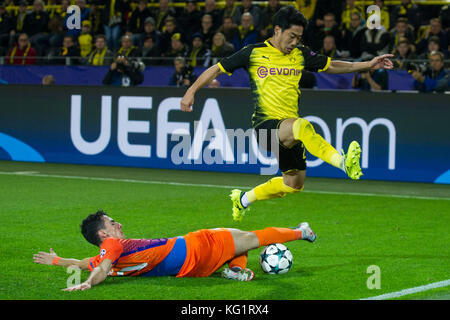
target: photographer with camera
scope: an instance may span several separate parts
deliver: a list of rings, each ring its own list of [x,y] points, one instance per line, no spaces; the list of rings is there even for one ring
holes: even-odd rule
[[[169,81],[169,86],[183,87],[187,88],[191,86],[194,81],[198,78],[193,72],[193,67],[186,63],[186,59],[180,56],[174,59],[175,72],[174,72]]]
[[[441,52],[437,51],[430,52],[429,61],[429,65],[409,63],[407,67],[408,71],[412,76],[415,80],[414,85],[415,90],[419,90],[421,92],[443,92],[449,90],[450,75],[444,68],[444,56]]]
[[[107,85],[122,86],[126,87],[131,86],[140,85],[143,81],[143,72],[146,66],[141,62],[131,60],[124,56],[118,56],[112,64],[111,63],[110,69],[106,75],[103,80],[103,84]]]

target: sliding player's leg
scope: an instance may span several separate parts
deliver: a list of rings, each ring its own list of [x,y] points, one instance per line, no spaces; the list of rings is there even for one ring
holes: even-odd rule
[[[308,223],[301,223],[295,228],[285,228],[269,227],[261,230],[249,231],[244,231],[237,229],[227,229],[230,231],[233,238],[235,250],[235,257],[228,262],[228,268],[225,268],[222,272],[222,276],[228,279],[243,281],[249,281],[254,278],[254,273],[250,269],[246,268],[247,262],[247,255],[248,251],[255,249],[274,243],[283,243],[298,240],[306,240],[313,243],[317,237],[310,227]]]

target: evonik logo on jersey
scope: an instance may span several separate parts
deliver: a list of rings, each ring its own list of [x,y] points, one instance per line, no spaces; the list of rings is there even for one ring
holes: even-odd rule
[[[302,70],[301,69],[289,68],[283,67],[285,68],[280,68],[274,67],[268,68],[264,66],[260,66],[257,70],[257,74],[260,78],[264,78],[270,75],[273,76],[279,75],[282,76],[299,76]]]

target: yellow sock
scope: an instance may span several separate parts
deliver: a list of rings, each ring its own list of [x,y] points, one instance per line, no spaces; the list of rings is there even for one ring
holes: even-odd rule
[[[295,139],[302,141],[305,147],[311,154],[332,165],[338,168],[341,168],[342,157],[337,150],[330,145],[324,138],[315,132],[314,128],[310,122],[306,119],[298,118],[293,124],[293,134]]]
[[[282,177],[275,177],[262,184],[257,186],[253,189],[251,191],[247,192],[247,196],[251,203],[257,200],[264,200],[281,197],[285,196],[288,193],[292,193],[299,192],[304,188],[296,189],[291,187],[284,184]]]

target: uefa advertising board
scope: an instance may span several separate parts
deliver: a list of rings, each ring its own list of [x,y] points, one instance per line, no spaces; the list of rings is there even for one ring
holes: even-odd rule
[[[251,127],[252,97],[249,89],[220,88],[199,90],[192,113],[181,112],[179,105],[185,90],[176,88],[125,88],[109,87],[9,85],[0,87],[0,159],[6,160],[138,167],[249,173],[271,175],[280,174],[275,156],[258,147]],[[362,150],[361,165],[364,175],[362,179],[440,183],[450,184],[450,112],[448,95],[382,92],[378,93],[364,92],[304,90],[300,100],[300,115],[310,121],[318,132],[338,150],[345,149],[352,140],[360,141]],[[344,173],[307,153],[308,176],[346,178]]]

